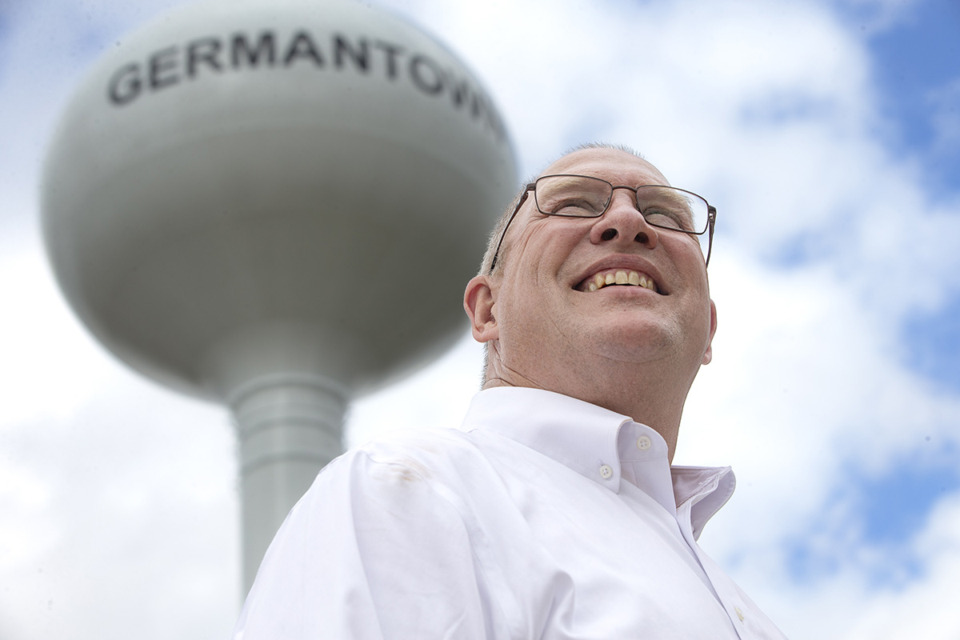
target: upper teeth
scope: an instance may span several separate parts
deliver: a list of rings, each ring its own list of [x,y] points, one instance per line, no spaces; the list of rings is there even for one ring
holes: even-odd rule
[[[598,273],[587,281],[586,290],[592,292],[610,285],[626,285],[639,286],[651,290],[656,290],[656,286],[652,279],[643,274],[630,270],[616,270],[603,273]]]

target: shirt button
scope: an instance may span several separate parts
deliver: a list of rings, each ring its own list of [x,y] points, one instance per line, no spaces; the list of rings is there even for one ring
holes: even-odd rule
[[[742,611],[739,607],[735,607],[735,612],[739,620],[742,622],[744,621],[745,617]]]
[[[637,441],[637,445],[638,449],[643,450],[647,450],[652,446],[652,442],[650,437],[644,435],[639,437]]]
[[[613,474],[613,470],[611,466],[604,464],[600,466],[600,474],[603,479],[607,479],[611,478]]]

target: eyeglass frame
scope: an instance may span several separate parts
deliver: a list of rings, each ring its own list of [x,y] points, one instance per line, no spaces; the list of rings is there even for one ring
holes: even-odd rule
[[[700,195],[691,191],[667,185],[641,185],[634,187],[623,185],[615,185],[601,178],[576,174],[552,174],[539,177],[533,182],[527,184],[503,230],[494,253],[489,270],[487,275],[492,275],[496,264],[500,249],[510,225],[529,195],[530,191],[534,190],[534,203],[538,211],[545,216],[577,218],[589,219],[602,217],[608,210],[613,200],[613,192],[617,189],[626,189],[634,192],[636,205],[642,217],[643,213],[639,208],[639,190],[645,187],[662,187],[688,194],[698,198],[707,204],[707,228],[700,232],[661,226],[648,222],[644,215],[644,221],[651,226],[668,231],[675,231],[689,235],[699,236],[708,233],[708,250],[705,259],[705,267],[708,266],[712,251],[712,244],[717,213],[716,208]],[[553,177],[581,177],[601,181],[611,186],[611,194],[603,210],[597,216],[577,216],[544,212],[540,207],[536,197],[536,186],[540,180]]]

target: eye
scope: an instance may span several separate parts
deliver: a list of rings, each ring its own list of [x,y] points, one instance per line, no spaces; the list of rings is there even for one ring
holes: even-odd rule
[[[658,227],[677,230],[691,230],[691,226],[689,220],[689,216],[680,211],[662,207],[653,207],[646,209],[643,213],[644,219],[650,224]]]
[[[610,199],[611,193],[611,185],[603,180],[586,176],[560,174],[542,177],[537,180],[535,193],[540,211],[546,214],[573,217],[596,217],[602,215]]]
[[[602,214],[606,204],[603,197],[588,192],[568,190],[549,194],[549,196],[540,200],[539,205],[542,211],[546,214],[573,217],[596,217]]]
[[[595,216],[602,212],[602,202],[598,202],[595,198],[591,198],[581,194],[576,194],[559,198],[550,203],[547,211],[552,214],[571,216]]]

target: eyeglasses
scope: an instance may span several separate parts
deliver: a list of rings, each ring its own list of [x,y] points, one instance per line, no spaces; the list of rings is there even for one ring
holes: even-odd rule
[[[637,208],[648,224],[657,228],[697,236],[707,265],[709,264],[716,214],[716,209],[700,196],[690,191],[662,185],[616,186],[600,178],[567,174],[541,176],[535,182],[527,184],[503,231],[491,262],[489,273],[493,272],[507,230],[532,189],[537,210],[543,215],[582,218],[598,218],[608,210],[615,189],[627,189],[635,192]]]

